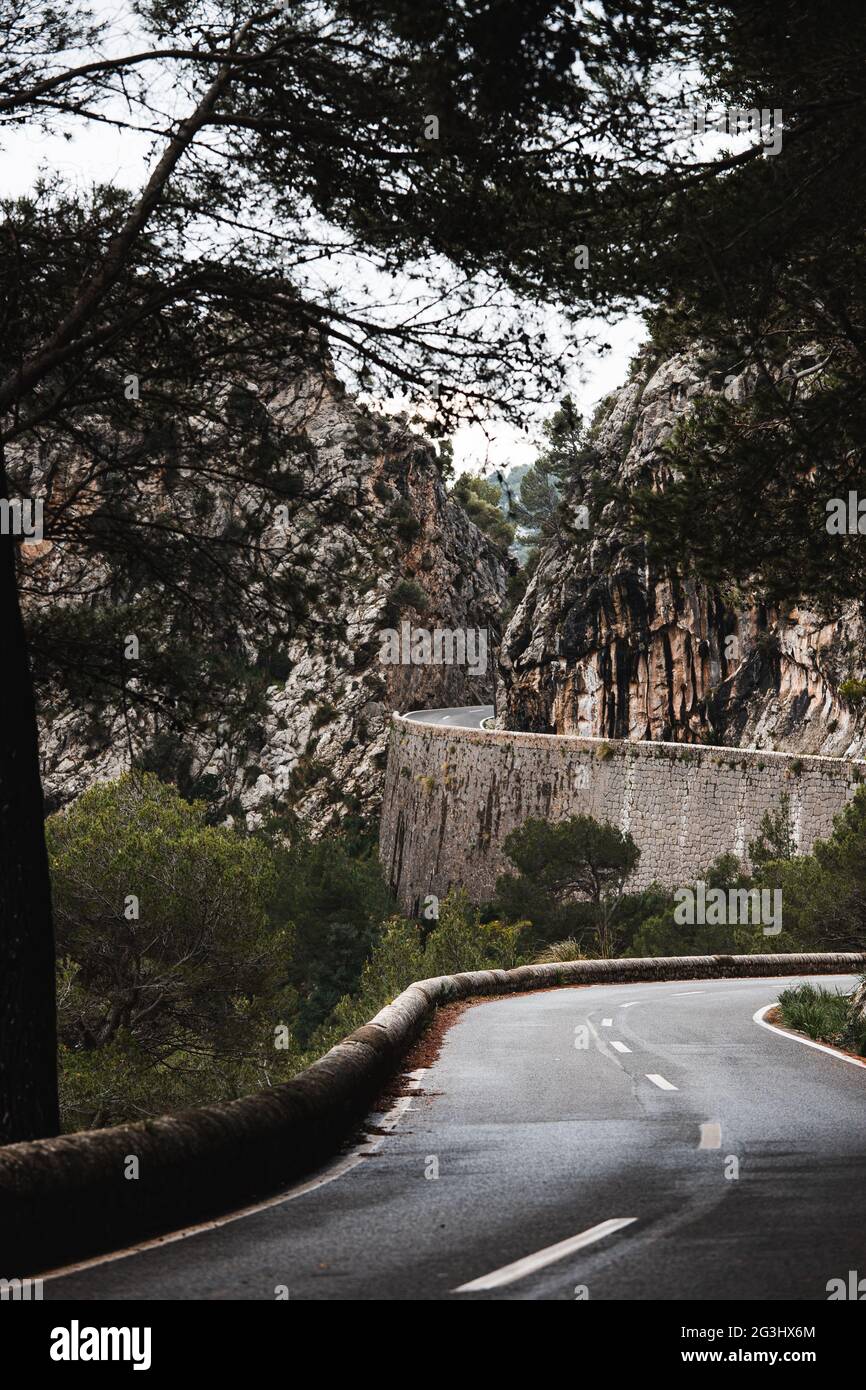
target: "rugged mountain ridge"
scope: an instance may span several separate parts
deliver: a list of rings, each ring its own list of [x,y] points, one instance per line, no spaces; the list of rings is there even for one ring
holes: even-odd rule
[[[759,596],[714,589],[651,563],[643,544],[627,539],[616,502],[608,501],[586,534],[574,530],[550,542],[504,637],[500,657],[502,725],[507,728],[616,738],[699,742],[861,758],[866,750],[866,710],[839,690],[845,681],[861,679],[866,671],[866,629],[857,604],[826,615],[802,607],[780,612],[762,603]],[[698,397],[721,390],[737,401],[753,388],[748,373],[720,379],[709,372],[698,349],[658,361],[652,352],[644,352],[630,380],[607,401],[595,431],[596,468],[604,482],[621,489],[650,480],[663,487],[664,465],[661,449],[677,422]],[[583,494],[580,482],[566,506],[579,506]]]
[[[377,814],[382,787],[390,711],[418,705],[480,703],[491,697],[492,675],[457,664],[395,664],[382,659],[383,629],[397,630],[407,621],[415,628],[478,629],[497,622],[502,608],[509,563],[447,495],[434,448],[402,420],[385,419],[355,402],[330,370],[291,380],[267,399],[267,409],[304,429],[304,479],[336,519],[317,526],[309,569],[329,573],[329,586],[314,603],[302,634],[281,641],[279,678],[267,686],[265,712],[241,741],[227,739],[215,713],[212,727],[185,741],[183,782],[198,795],[205,787],[216,816],[258,825],[273,811],[292,812],[315,834],[351,813],[362,818]],[[95,782],[113,778],[173,737],[159,716],[111,705],[89,706],[59,701],[41,710],[41,757],[48,810],[58,809]],[[262,523],[256,499],[224,495],[216,484],[210,499],[211,526],[253,528],[259,544],[279,548],[281,521]],[[24,548],[25,565],[54,565],[51,587],[61,589],[68,566],[45,542]],[[128,600],[105,572],[95,573],[84,599],[88,606]],[[245,659],[254,667],[280,632],[243,632]],[[156,488],[146,501],[153,517],[165,506],[198,505],[191,488],[187,500],[175,488],[169,500]],[[310,524],[303,512],[290,525]]]

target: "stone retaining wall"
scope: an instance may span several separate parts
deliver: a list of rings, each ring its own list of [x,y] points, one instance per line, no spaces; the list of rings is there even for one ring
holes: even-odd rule
[[[428,893],[443,897],[451,886],[463,885],[476,902],[492,896],[497,875],[511,867],[501,851],[505,836],[530,816],[556,820],[584,812],[631,832],[642,853],[630,886],[638,889],[655,880],[668,887],[687,886],[720,854],[730,852],[747,861],[749,839],[756,836],[764,812],[778,810],[787,793],[795,844],[802,853],[831,831],[833,820],[866,776],[866,762],[659,742],[606,741],[576,737],[441,727],[395,717],[392,727],[380,837],[382,864],[403,909],[413,914]]]

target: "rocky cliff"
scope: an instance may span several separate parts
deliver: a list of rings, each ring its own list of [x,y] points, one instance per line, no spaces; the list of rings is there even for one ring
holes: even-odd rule
[[[240,634],[243,659],[253,668],[279,643],[279,674],[267,688],[264,712],[241,737],[228,738],[216,710],[209,726],[179,733],[168,721],[140,704],[125,712],[110,701],[70,701],[58,693],[42,707],[41,738],[44,783],[49,810],[58,808],[96,781],[114,778],[134,760],[153,766],[153,749],[167,750],[163,775],[171,776],[182,763],[185,787],[206,789],[216,813],[258,825],[271,810],[292,811],[316,832],[351,812],[363,817],[377,812],[382,790],[389,711],[416,706],[484,702],[492,691],[490,667],[384,660],[382,631],[402,628],[483,629],[500,615],[509,563],[446,495],[434,448],[399,420],[386,420],[358,405],[330,372],[297,377],[282,389],[259,393],[276,419],[303,435],[303,485],[316,504],[286,519],[262,520],[262,498],[224,488],[217,479],[203,508],[201,478],[173,483],[170,497],[156,482],[139,501],[151,520],[167,506],[205,510],[208,526],[239,537],[241,555],[246,532],[254,539],[256,552],[290,550],[294,532],[304,532],[309,571],[321,588],[300,631],[291,636],[264,629]],[[25,584],[27,620],[38,619],[40,602],[61,592],[71,576],[69,553],[47,541],[23,548],[23,567],[44,582]],[[88,607],[130,603],[137,596],[115,580],[108,561],[74,575],[75,602]]]
[[[710,589],[689,576],[652,564],[642,543],[627,538],[620,500],[603,500],[606,488],[624,492],[637,483],[664,487],[665,462],[661,451],[678,418],[702,395],[721,390],[739,400],[752,388],[748,376],[713,378],[697,350],[659,363],[650,351],[643,353],[629,382],[606,402],[594,430],[596,455],[565,505],[572,513],[591,497],[597,499],[587,531],[574,529],[548,546],[504,637],[500,658],[503,727],[528,731],[719,744],[852,757],[866,753],[866,712],[862,703],[849,702],[840,686],[865,675],[866,644],[862,614],[856,606],[825,615],[803,607],[780,611],[765,606],[758,595]]]

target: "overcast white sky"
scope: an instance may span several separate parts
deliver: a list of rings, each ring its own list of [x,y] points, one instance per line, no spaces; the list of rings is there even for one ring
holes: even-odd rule
[[[133,188],[141,185],[152,159],[149,137],[95,122],[78,121],[67,128],[67,138],[59,134],[46,136],[34,128],[4,131],[3,156],[0,166],[0,193],[14,197],[30,190],[39,171],[54,171],[81,187],[100,182]],[[465,425],[453,435],[457,471],[508,467],[531,462],[537,451],[542,421],[556,406],[554,399],[549,410],[528,411],[525,432],[494,418],[484,424]],[[590,414],[597,401],[624,381],[628,363],[645,332],[639,316],[633,316],[603,332],[612,350],[602,356],[591,354],[566,378],[562,394],[568,389],[585,416]],[[93,9],[99,14],[123,15],[127,12],[124,0],[94,0]]]

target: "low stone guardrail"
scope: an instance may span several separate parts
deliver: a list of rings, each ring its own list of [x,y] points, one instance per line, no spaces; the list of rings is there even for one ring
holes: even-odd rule
[[[824,953],[591,960],[449,975],[415,982],[364,1025],[287,1083],[235,1101],[187,1110],[142,1122],[0,1147],[0,1278],[26,1277],[213,1217],[275,1193],[335,1154],[355,1129],[439,1006],[457,1001],[552,988],[609,983],[866,972],[866,954]]]

